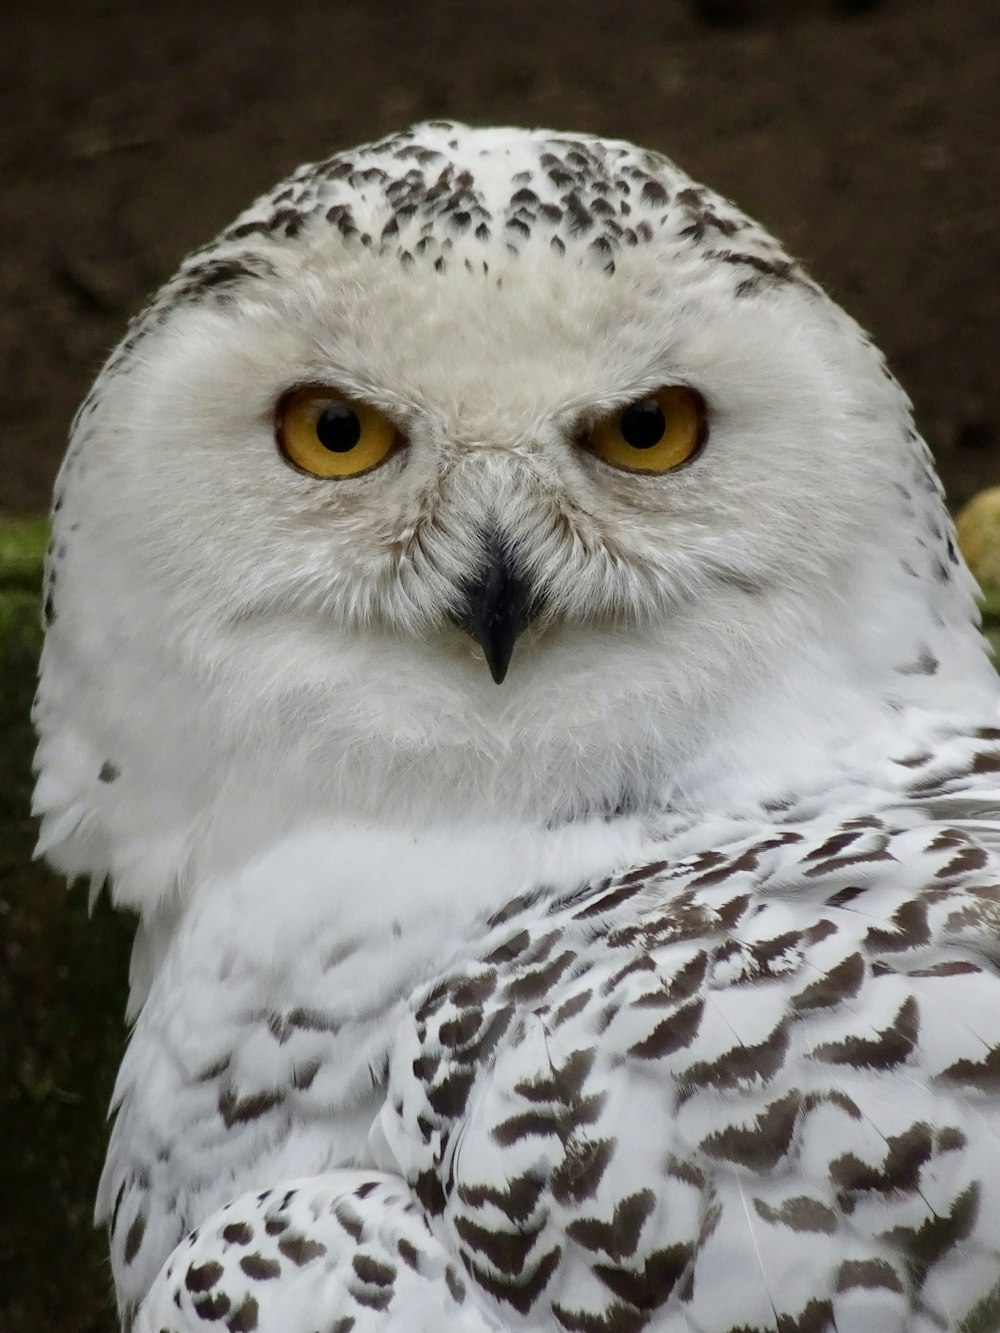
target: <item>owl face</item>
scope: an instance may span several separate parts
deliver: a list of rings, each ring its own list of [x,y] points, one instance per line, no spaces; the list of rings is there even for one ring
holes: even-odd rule
[[[286,810],[455,808],[556,817],[660,802],[738,717],[795,733],[797,715],[818,692],[829,715],[861,669],[914,645],[914,586],[931,557],[914,528],[942,522],[901,394],[860,332],[750,221],[652,154],[600,141],[432,126],[300,172],[184,266],[131,332],[82,413],[61,489],[60,524],[76,524],[57,573],[49,655],[103,663],[102,704],[91,711],[87,763],[139,771],[167,786],[175,762],[191,791],[281,788]],[[863,609],[889,592],[893,609],[872,618]],[[173,735],[174,758],[162,754],[162,727]]]
[[[628,656],[643,642],[676,643],[688,624],[751,628],[756,603],[766,603],[768,625],[808,590],[848,578],[865,509],[885,503],[886,471],[864,402],[823,319],[825,306],[806,288],[734,305],[729,287],[665,257],[662,272],[627,255],[613,275],[525,254],[485,274],[463,267],[432,278],[339,245],[308,254],[276,290],[252,290],[242,300],[180,309],[150,338],[116,391],[107,474],[99,480],[129,560],[169,613],[173,635],[240,643],[282,629],[406,649],[415,674],[442,673],[501,710],[538,675],[561,645],[575,652],[604,635]],[[517,647],[502,689],[480,691],[484,648],[469,631],[483,580],[499,559],[501,576],[523,601]],[[318,437],[319,415],[348,420],[346,448],[326,448]],[[652,447],[628,447],[623,428],[641,438],[643,412],[654,417]],[[659,464],[656,445],[668,426],[681,434],[675,454]],[[353,464],[360,412],[375,445]],[[295,428],[305,440],[293,454],[283,438]]]

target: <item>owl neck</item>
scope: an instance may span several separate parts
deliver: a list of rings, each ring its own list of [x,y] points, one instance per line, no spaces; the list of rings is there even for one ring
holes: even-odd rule
[[[160,644],[138,645],[124,608],[120,653],[66,614],[50,629],[43,654],[36,809],[43,817],[39,849],[67,874],[111,879],[115,899],[146,913],[166,899],[184,900],[208,877],[228,874],[293,832],[345,821],[422,834],[491,827],[547,828],[595,817],[758,813],[806,793],[882,792],[889,801],[912,774],[889,761],[935,747],[943,724],[954,733],[995,724],[1000,687],[978,632],[971,579],[958,561],[948,561],[943,529],[939,547],[917,545],[904,559],[866,565],[849,598],[803,596],[801,605],[734,602],[728,618],[697,607],[665,624],[648,642],[606,635],[556,637],[534,658],[527,651],[499,689],[484,673],[426,687],[410,646],[400,643],[395,656],[374,654],[369,675],[317,691],[315,699],[252,689],[253,654],[241,657],[240,680],[207,675],[195,659],[164,664]],[[289,661],[331,658],[328,641],[288,644]],[[710,669],[726,652],[730,656],[713,677]]]

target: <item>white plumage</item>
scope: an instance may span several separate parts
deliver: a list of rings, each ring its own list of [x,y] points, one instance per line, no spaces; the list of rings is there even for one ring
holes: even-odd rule
[[[144,1330],[568,1330],[578,1333],[1000,1329],[1000,695],[936,479],[903,395],[869,342],[759,227],[656,154],[602,139],[433,123],[299,171],[186,263],[133,325],[80,411],[56,495],[37,721],[41,850],[139,913],[127,1047],[100,1198],[124,1325]],[[288,444],[300,402],[335,394],[314,432],[332,469],[356,447],[329,433],[376,419],[392,442],[369,469],[322,476]],[[632,471],[601,443],[613,428],[642,462],[657,456],[641,431],[675,400],[700,415],[700,435],[665,465]]]

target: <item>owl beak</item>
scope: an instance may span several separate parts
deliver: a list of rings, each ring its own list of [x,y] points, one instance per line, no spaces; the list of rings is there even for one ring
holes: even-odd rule
[[[517,638],[533,617],[535,611],[529,587],[513,567],[509,550],[496,532],[483,535],[484,560],[474,579],[464,590],[464,600],[455,617],[457,622],[482,648],[494,683],[500,684],[505,678]]]

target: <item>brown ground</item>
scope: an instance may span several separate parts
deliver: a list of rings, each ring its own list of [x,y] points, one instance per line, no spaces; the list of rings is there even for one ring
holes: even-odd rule
[[[995,222],[1000,188],[1000,13],[995,0],[730,0],[537,3],[394,3],[390,0],[298,0],[294,3],[89,0],[21,0],[0,23],[0,353],[0,513],[45,507],[72,409],[130,313],[190,248],[224,225],[245,202],[296,163],[430,115],[605,132],[660,148],[768,223],[872,332],[912,394],[953,501],[999,479],[1000,236]],[[106,1331],[112,1326],[102,1245],[88,1224],[104,1132],[101,1124],[123,1035],[120,1018],[127,925],[104,913],[87,929],[79,889],[67,904],[55,878],[24,866],[30,846],[27,709],[33,649],[0,644],[0,749],[13,776],[0,794],[0,1325],[6,1333]]]

